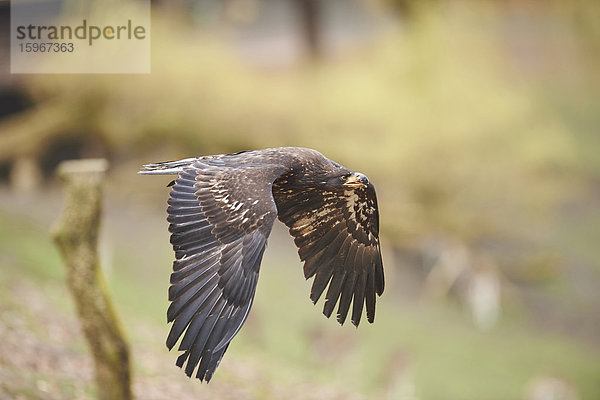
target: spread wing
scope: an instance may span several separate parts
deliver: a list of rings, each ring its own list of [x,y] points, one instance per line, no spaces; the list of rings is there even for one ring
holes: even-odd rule
[[[287,225],[291,234],[295,239],[299,255],[304,264],[304,274],[307,279],[314,277],[310,297],[315,304],[328,286],[323,312],[328,318],[338,303],[337,319],[340,324],[344,323],[352,302],[352,323],[358,327],[365,304],[368,321],[373,323],[375,311],[375,295],[381,295],[384,289],[384,275],[379,240],[379,218],[375,191],[372,184],[365,188],[341,191],[327,191],[320,188],[298,187],[284,175],[273,184],[273,192],[280,220]]]
[[[171,350],[182,336],[178,349],[183,352],[177,360],[177,365],[182,368],[185,363],[185,373],[190,377],[198,365],[196,378],[210,380],[230,342],[247,318],[254,296],[261,260],[276,213],[268,174],[257,168],[236,168],[228,166],[225,161],[216,158],[196,160],[184,167],[178,166],[179,176],[174,182],[168,202],[168,218],[171,240],[176,256],[173,266],[169,296],[168,322],[173,322],[166,344]]]

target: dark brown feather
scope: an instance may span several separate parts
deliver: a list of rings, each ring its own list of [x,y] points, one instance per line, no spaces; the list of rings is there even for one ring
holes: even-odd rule
[[[384,287],[384,281],[379,242],[379,217],[375,192],[372,184],[355,189],[346,188],[336,189],[329,189],[316,182],[289,173],[274,182],[273,193],[278,210],[278,218],[287,225],[297,247],[300,259],[305,262],[304,273],[307,279],[314,277],[310,298],[314,303],[318,300],[325,289],[328,286],[323,312],[329,318],[339,299],[338,316],[339,323],[344,323],[352,298],[354,303],[352,320],[355,325],[359,324],[363,306],[367,307],[367,319],[372,323],[374,319],[376,295],[381,295]]]

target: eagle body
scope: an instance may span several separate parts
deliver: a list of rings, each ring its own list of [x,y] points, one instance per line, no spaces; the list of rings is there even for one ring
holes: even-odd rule
[[[277,217],[288,227],[303,262],[305,279],[314,278],[310,298],[315,304],[327,288],[323,312],[329,318],[337,304],[337,320],[342,325],[351,309],[351,322],[358,327],[365,305],[368,322],[374,322],[375,298],[383,293],[384,278],[379,239],[379,215],[374,187],[365,176],[345,168],[312,149],[293,147],[284,147],[220,155],[214,155],[146,165],[140,174],[178,175],[173,182],[167,209],[171,243],[175,252],[169,295],[170,305],[166,316],[172,324],[166,343],[170,350],[179,342],[178,350],[183,352],[175,364],[185,368],[186,375],[209,381],[231,341],[246,320],[253,301],[261,261],[273,223]]]

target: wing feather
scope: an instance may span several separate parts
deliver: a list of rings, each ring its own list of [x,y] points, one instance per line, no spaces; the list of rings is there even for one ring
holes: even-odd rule
[[[308,279],[314,276],[317,271],[321,265],[319,262],[323,253],[324,253],[325,249],[322,249],[321,251],[313,255],[306,259],[303,269],[305,278]]]
[[[376,195],[372,184],[355,190],[345,189],[339,190],[327,189],[315,182],[306,182],[289,174],[274,182],[273,193],[278,211],[278,217],[288,227],[297,247],[300,258],[304,263],[304,274],[307,279],[314,277],[310,297],[313,302],[318,301],[324,291],[328,287],[322,312],[329,318],[338,303],[337,321],[343,324],[352,303],[352,323],[358,325],[365,305],[369,323],[374,321],[376,295],[381,295],[384,288],[384,280],[379,241],[379,225]]]
[[[203,354],[203,353],[207,356],[203,359],[210,359],[211,357],[212,349],[206,346],[209,336],[213,330],[221,313],[224,309],[226,305],[226,301],[221,301],[219,296],[219,300],[215,302],[208,315],[204,320],[200,330],[193,343],[191,350],[190,356],[186,365],[185,372],[188,376],[191,376],[199,361]],[[199,369],[199,371],[202,371],[202,363]]]
[[[333,272],[333,264],[331,259],[325,264],[321,266],[315,276],[313,282],[311,289],[310,298],[314,304],[316,303],[331,279]]]
[[[327,292],[323,312],[329,318],[341,294],[342,287],[348,273],[346,269],[346,260],[349,254],[347,250],[349,246],[348,245],[351,240],[351,236],[345,235],[344,238],[344,242],[341,246],[341,248],[344,253],[340,256],[335,258],[334,274],[333,276]]]
[[[342,287],[345,279],[346,279],[346,272],[342,270],[343,271],[337,271],[334,273],[326,295],[326,300],[324,306],[323,312],[328,318],[331,315],[340,296]]]
[[[197,378],[209,380],[228,346],[247,318],[255,292],[260,263],[273,222],[276,217],[276,207],[270,190],[272,182],[280,172],[255,168],[241,168],[221,163],[217,169],[215,160],[198,160],[182,168],[179,176],[174,182],[168,202],[168,218],[171,241],[176,254],[169,291],[170,305],[167,312],[167,318],[172,324],[166,343],[170,350],[179,342],[178,350],[183,352],[178,358],[176,364],[184,369],[187,376],[192,376],[195,370]],[[242,185],[243,179],[255,181],[255,185]]]
[[[197,298],[192,302],[187,303],[187,307],[188,313],[181,312],[177,317],[170,318],[169,322],[173,321],[173,324],[168,335],[166,343],[170,351],[173,348],[186,328],[187,328],[191,321],[192,317],[208,298],[210,303],[212,298],[218,295],[215,285],[204,292],[204,296]],[[209,310],[207,310],[196,315],[199,324],[202,324],[202,322]],[[180,348],[180,350],[187,350],[187,348]]]
[[[344,282],[340,298],[337,314],[337,320],[341,325],[345,322],[351,303],[353,297],[354,289],[355,284],[357,275],[353,272],[350,272]]]
[[[358,275],[357,283],[356,281],[354,289],[353,305],[352,318],[352,322],[355,326],[359,325],[361,319],[364,303],[364,297],[366,282],[366,273],[362,273]]]
[[[374,274],[372,273],[367,275],[367,278],[365,292],[365,304],[367,313],[367,317],[368,321],[372,323],[374,320],[375,309],[376,293],[374,285]]]
[[[347,236],[347,234],[342,223],[340,222],[332,226],[324,226],[320,235],[314,235],[310,232],[301,231],[297,233],[302,236],[297,240],[295,242],[299,248],[299,256],[303,261],[311,255],[319,252],[324,249],[331,249],[335,244],[334,240],[341,240]],[[323,254],[326,256],[329,254]]]

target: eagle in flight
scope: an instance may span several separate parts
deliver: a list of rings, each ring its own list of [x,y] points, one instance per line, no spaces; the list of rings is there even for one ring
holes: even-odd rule
[[[384,289],[384,276],[379,239],[379,218],[375,189],[365,175],[345,168],[312,149],[293,147],[284,147],[220,155],[214,155],[146,165],[139,173],[150,175],[179,175],[172,183],[167,209],[171,244],[175,252],[169,290],[168,322],[173,322],[165,344],[171,350],[181,338],[178,348],[182,353],[176,363],[190,378],[198,366],[195,377],[209,381],[233,338],[246,320],[253,301],[261,261],[272,226],[277,217],[288,227],[297,247],[306,279],[314,278],[309,299],[316,303],[326,289],[323,313],[329,318],[337,303],[337,322],[344,324],[352,303],[351,322],[358,327],[365,305],[368,322],[374,321],[376,294],[381,295]]]

